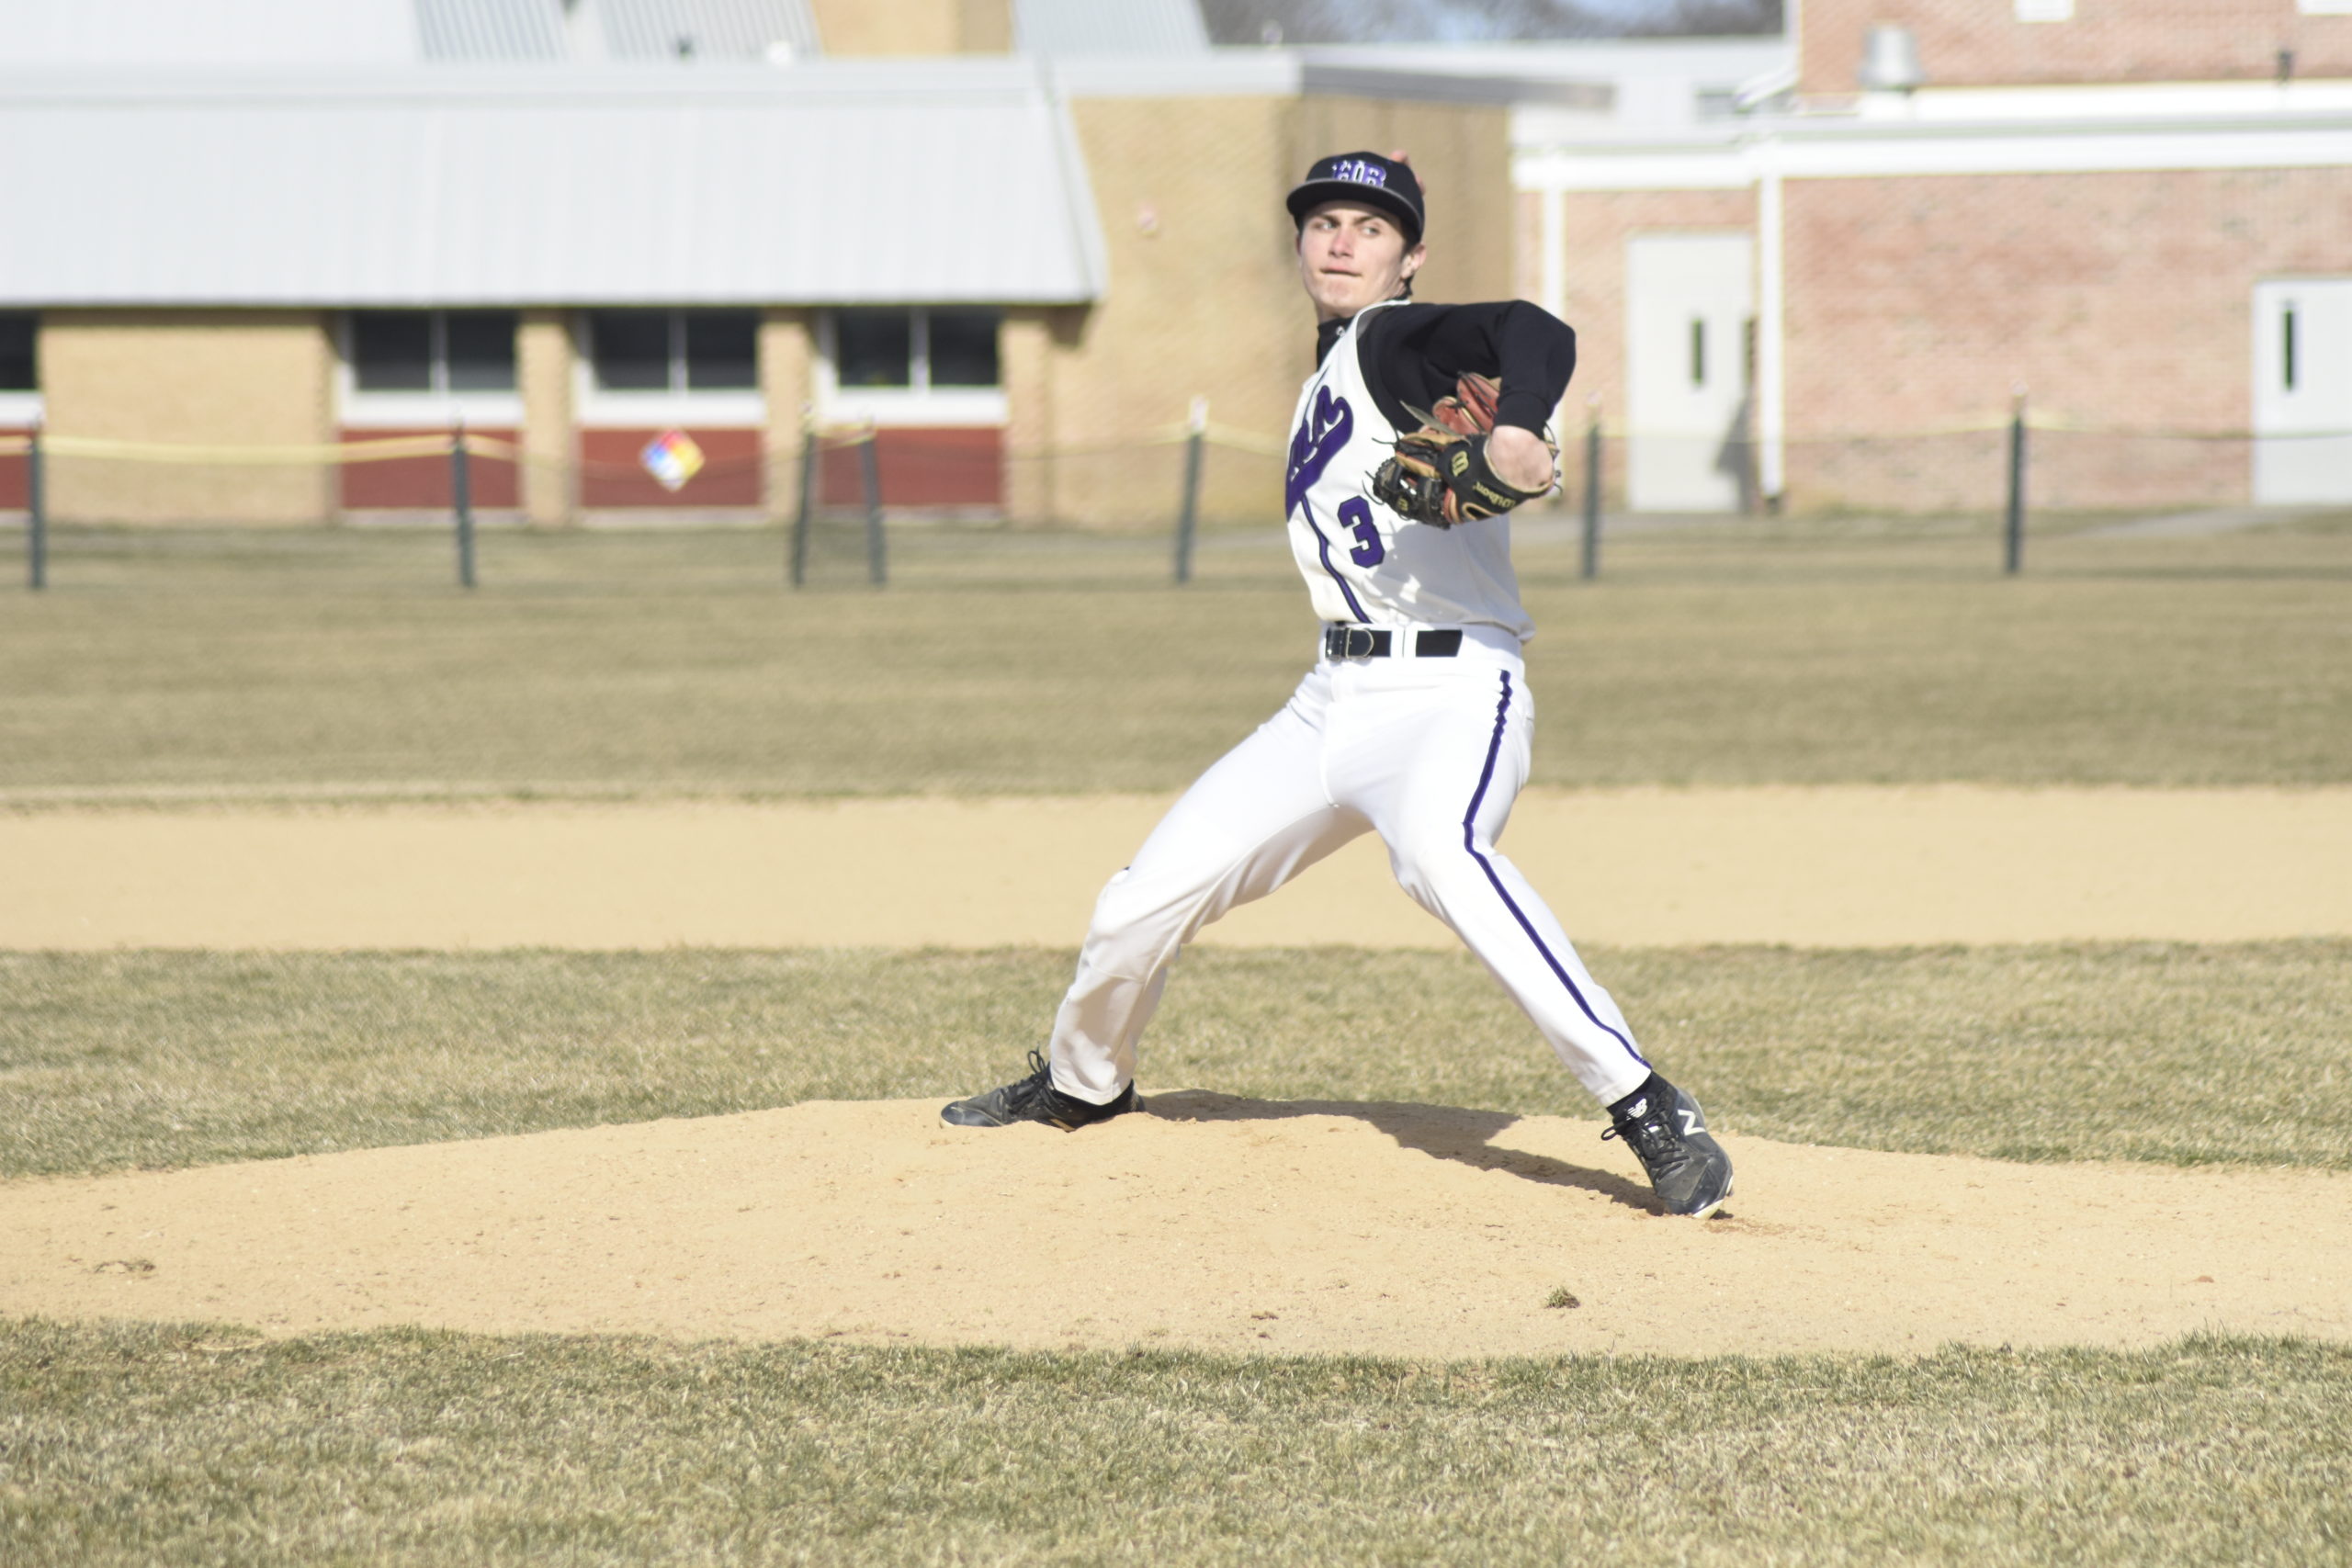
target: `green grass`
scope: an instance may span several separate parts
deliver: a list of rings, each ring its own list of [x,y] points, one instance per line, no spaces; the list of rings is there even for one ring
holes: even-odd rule
[[[669,952],[651,953],[0,954],[0,1175],[62,1173],[255,1158],[755,1109],[809,1100],[962,1095],[1015,1076],[1069,976],[1064,953]],[[2352,1169],[2352,941],[2213,945],[2145,944],[1853,952],[1765,948],[1590,951],[1591,966],[1630,1010],[1652,1059],[1699,1092],[1724,1127],[1785,1140],[2010,1158],[2252,1162]],[[1198,950],[1186,957],[1146,1045],[1144,1088],[1204,1087],[1251,1097],[1431,1103],[1517,1113],[1598,1115],[1481,967],[1460,953]]]
[[[228,1331],[0,1323],[0,1551],[12,1565],[606,1562],[1780,1563],[2342,1563],[2352,1544],[2352,1350],[2294,1341],[2200,1338],[2138,1352],[1950,1350],[1918,1359],[1572,1359],[1430,1365],[1363,1359],[1247,1360],[1159,1352],[1071,1354],[383,1332],[260,1342]]]
[[[1271,531],[1212,536],[1191,589],[1169,588],[1164,539],[903,530],[891,589],[784,590],[778,536],[767,531],[487,536],[479,593],[452,589],[447,540],[424,532],[67,532],[46,594],[9,596],[0,629],[0,798],[365,794],[1071,792],[1178,789],[1281,703],[1312,657],[1313,626],[1288,556]],[[1541,720],[1534,779],[1555,785],[1974,780],[2004,784],[2317,784],[2352,780],[2352,519],[2197,539],[2098,539],[2078,530],[2036,540],[2029,576],[2003,581],[1988,526],[1965,519],[1897,525],[1863,521],[1721,525],[1612,539],[1601,581],[1578,581],[1574,542],[1555,525],[1530,527],[1520,564],[1540,634],[1529,651]]]

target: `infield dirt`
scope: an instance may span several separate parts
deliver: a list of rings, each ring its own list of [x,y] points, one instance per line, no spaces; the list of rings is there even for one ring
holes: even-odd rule
[[[1077,945],[1099,887],[1135,851],[1169,803],[1159,796],[508,804],[0,811],[0,947],[21,949],[471,947]],[[2012,789],[1951,786],[1527,791],[1501,842],[1579,941],[1629,945],[1764,942],[1829,947],[2142,939],[2222,941],[2352,934],[2352,790]],[[1203,934],[1209,943],[1453,948],[1454,937],[1397,891],[1376,840],[1367,837]]]
[[[1077,1134],[944,1128],[933,1102],[814,1103],[745,1114],[189,1169],[0,1184],[0,1313],[229,1321],[281,1332],[411,1323],[462,1328],[1458,1356],[1573,1351],[1924,1350],[1941,1343],[2141,1345],[2201,1328],[2352,1338],[2352,1175],[2304,1170],[2025,1164],[1780,1145],[1725,1133],[1741,1174],[1729,1217],[1699,1224],[1656,1215],[1629,1156],[1593,1122],[1417,1106],[1256,1102],[1146,1081],[1148,1112]],[[30,812],[0,818],[13,895],[0,909],[0,944],[15,947],[749,944],[1076,942],[1093,888],[1133,846],[1161,803],[1114,800]],[[1833,944],[2154,937],[2209,941],[2352,932],[2352,791],[2005,791],[1941,786],[1897,790],[1641,791],[1525,797],[1508,846],[1582,936],[1622,942],[1778,941]],[[1372,846],[1226,926],[1226,940],[1415,945],[1449,939],[1392,888]]]

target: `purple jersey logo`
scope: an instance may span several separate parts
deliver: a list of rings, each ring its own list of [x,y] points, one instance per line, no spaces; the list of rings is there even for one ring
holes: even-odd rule
[[[1285,512],[1294,511],[1351,437],[1352,430],[1352,412],[1346,400],[1335,396],[1328,386],[1319,389],[1291,443],[1285,492]]]

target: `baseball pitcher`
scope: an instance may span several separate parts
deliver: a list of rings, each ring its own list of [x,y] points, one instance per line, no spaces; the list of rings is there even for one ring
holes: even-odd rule
[[[1544,431],[1575,367],[1573,330],[1526,301],[1448,306],[1412,301],[1410,281],[1426,258],[1424,192],[1403,158],[1355,152],[1320,159],[1288,197],[1302,283],[1317,314],[1318,365],[1300,393],[1288,454],[1285,501],[1290,544],[1321,626],[1319,658],[1284,707],[1194,783],[1099,897],[1071,987],[1029,1077],[944,1108],[946,1122],[985,1127],[1035,1121],[1070,1131],[1135,1110],[1137,1045],[1183,942],[1237,905],[1264,897],[1360,833],[1379,833],[1399,885],[1477,954],[1610,1117],[1670,1213],[1707,1216],[1732,1194],[1732,1168],[1692,1097],[1652,1070],[1617,1004],[1591,977],[1549,908],[1495,844],[1530,769],[1533,713],[1521,649],[1533,629],[1521,604],[1510,554],[1509,512],[1554,487],[1556,454]]]

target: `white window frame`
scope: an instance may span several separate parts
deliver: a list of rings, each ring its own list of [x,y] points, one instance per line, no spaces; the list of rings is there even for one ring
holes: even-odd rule
[[[519,341],[517,345],[516,389],[506,391],[452,391],[447,389],[447,310],[429,309],[433,389],[419,391],[362,391],[356,385],[353,319],[357,308],[339,311],[335,322],[337,352],[337,396],[340,423],[350,428],[452,427],[461,423],[470,427],[519,427],[524,420]]]
[[[665,391],[603,389],[595,378],[592,313],[583,310],[574,316],[575,363],[574,397],[579,424],[599,428],[695,425],[728,427],[765,425],[767,417],[766,399],[761,389],[691,389],[685,386],[684,321],[687,310],[710,307],[625,306],[615,309],[667,310],[671,389]],[[757,377],[757,334],[755,327],[754,361]]]
[[[933,387],[930,382],[930,307],[906,307],[911,318],[910,386],[899,388],[842,387],[839,381],[837,317],[831,310],[820,313],[817,322],[817,361],[813,368],[815,400],[820,423],[831,424],[874,424],[878,426],[999,427],[1008,423],[1009,406],[1002,382],[1001,335],[999,346],[999,385],[995,387]],[[941,307],[951,310],[978,307]]]

